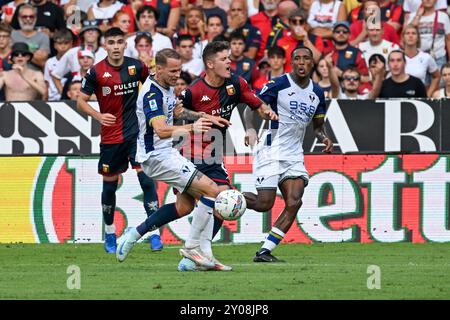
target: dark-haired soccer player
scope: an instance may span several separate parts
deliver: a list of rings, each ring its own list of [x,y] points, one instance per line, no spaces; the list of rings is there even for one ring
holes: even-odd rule
[[[306,47],[301,47],[293,50],[291,57],[292,72],[270,80],[262,89],[258,95],[263,101],[271,106],[277,113],[280,118],[276,121],[271,121],[268,129],[264,134],[258,144],[253,163],[253,174],[258,195],[248,192],[243,193],[247,201],[247,208],[262,212],[268,211],[273,207],[278,186],[280,188],[285,204],[285,208],[275,222],[264,243],[254,258],[254,262],[274,262],[279,261],[271,253],[283,238],[290,228],[302,204],[302,197],[309,178],[305,168],[302,144],[307,126],[312,122],[316,136],[320,142],[325,144],[324,152],[328,153],[332,151],[333,143],[327,136],[324,129],[324,119],[326,111],[324,92],[310,77],[314,64],[312,51]],[[252,126],[246,109],[246,126]]]
[[[116,253],[116,238],[114,222],[114,215],[116,203],[116,192],[118,184],[118,176],[127,170],[129,162],[136,172],[144,194],[144,208],[149,216],[158,209],[158,200],[154,181],[144,174],[139,163],[134,160],[136,152],[136,142],[138,131],[138,126],[136,112],[136,103],[140,83],[144,82],[148,76],[148,69],[141,61],[123,56],[126,45],[125,34],[118,28],[111,28],[104,34],[105,46],[108,56],[90,69],[82,82],[81,92],[77,102],[78,109],[99,121],[101,125],[101,133],[100,156],[98,167],[98,173],[103,175],[103,187],[101,199],[103,215],[105,226],[105,250],[109,253]],[[162,245],[158,232],[150,236],[151,250],[162,250]],[[100,108],[99,112],[93,109],[88,103],[90,97],[94,92],[97,97]]]

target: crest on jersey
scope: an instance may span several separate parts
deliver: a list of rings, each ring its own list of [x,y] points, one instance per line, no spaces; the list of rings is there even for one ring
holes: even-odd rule
[[[105,164],[104,165],[103,163],[102,168],[103,173],[109,173],[110,170],[109,165]]]
[[[312,103],[315,101],[316,96],[313,94],[309,94],[309,97]]]
[[[128,66],[128,72],[130,76],[136,75],[136,69],[135,65],[131,66]]]
[[[352,51],[346,51],[345,53],[345,57],[346,59],[350,59],[352,57],[353,53]]]
[[[230,95],[230,96],[235,94],[236,92],[234,87],[231,83],[231,85],[227,85],[226,88],[227,94]]]
[[[243,65],[243,69],[244,71],[248,71],[250,68],[250,63],[246,62],[244,62]]]
[[[388,52],[388,48],[383,48],[383,54],[385,54],[385,56]]]
[[[153,100],[150,100],[149,105],[151,111],[155,111],[159,109],[158,108],[157,103],[155,99],[151,99]]]

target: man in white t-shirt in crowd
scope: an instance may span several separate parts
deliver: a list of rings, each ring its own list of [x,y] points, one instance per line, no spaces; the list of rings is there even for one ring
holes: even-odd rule
[[[384,39],[383,38],[383,25],[379,23],[373,23],[375,24],[366,25],[368,36],[368,40],[359,44],[358,47],[361,51],[366,62],[366,65],[369,65],[369,59],[372,55],[377,53],[383,55],[386,60],[390,52],[394,50],[399,50],[400,48],[398,45]]]
[[[151,34],[152,40],[152,46],[153,56],[155,56],[157,52],[165,48],[173,48],[171,40],[166,36],[156,31],[156,27],[159,16],[158,11],[153,7],[148,5],[144,5],[137,11],[136,16],[140,32],[147,32]],[[126,39],[127,45],[125,52],[125,56],[133,58],[138,59],[139,54],[135,47],[135,39],[139,32],[138,32]]]
[[[209,42],[212,42],[214,38],[224,33],[224,22],[220,16],[216,14],[211,14],[213,15],[208,16],[206,22],[206,39],[199,41],[194,44],[193,54],[194,58],[202,59],[203,50]]]
[[[188,72],[191,76],[193,78],[199,77],[204,70],[204,65],[203,60],[193,57],[193,52],[194,42],[191,36],[186,34],[187,35],[180,35],[177,39],[176,51],[180,54],[182,63],[182,71]]]
[[[56,55],[48,59],[45,65],[44,72],[44,79],[47,85],[48,89],[48,101],[57,101],[61,99],[61,94],[58,90],[55,84],[51,75],[55,68],[58,62],[61,58],[68,50],[72,48],[73,42],[72,32],[68,29],[62,29],[56,31],[53,37],[54,43],[54,47],[57,53]],[[61,83],[64,85],[64,82]]]
[[[62,93],[63,87],[61,80],[67,73],[75,73],[80,71],[80,65],[78,61],[78,50],[86,48],[90,48],[95,56],[94,64],[106,58],[107,54],[105,50],[100,46],[100,42],[102,33],[95,20],[87,20],[83,22],[83,27],[80,32],[79,36],[81,40],[81,45],[73,48],[69,50],[62,56],[51,75],[57,88],[59,93]]]
[[[425,52],[428,52],[435,60],[439,68],[447,62],[446,54],[450,54],[450,20],[448,15],[446,12],[436,11],[435,6],[437,0],[423,0],[422,5],[418,10],[415,15],[411,14],[408,22],[418,27],[421,40],[421,45],[420,49]]]

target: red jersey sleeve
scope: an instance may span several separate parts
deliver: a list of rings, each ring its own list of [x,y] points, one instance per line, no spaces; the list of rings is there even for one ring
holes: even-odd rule
[[[356,66],[361,75],[365,75],[363,76],[369,75],[369,71],[366,63],[364,57],[363,59],[362,52],[360,51],[358,51],[356,59]]]
[[[142,64],[141,78],[141,82],[144,83],[148,77],[149,75],[149,69],[144,62],[140,60],[141,66]]]
[[[245,80],[241,77],[239,77],[240,89],[240,101],[243,103],[247,104],[250,108],[255,109],[259,108],[262,103],[262,101],[258,98]]]

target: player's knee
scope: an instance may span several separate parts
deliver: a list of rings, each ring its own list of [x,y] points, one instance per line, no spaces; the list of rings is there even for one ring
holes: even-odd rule
[[[263,197],[257,199],[257,203],[258,209],[257,211],[263,212],[271,210],[274,204],[275,199],[274,199]]]
[[[288,198],[286,201],[286,211],[295,215],[296,215],[298,211],[302,205],[302,200],[298,198]]]
[[[194,209],[194,205],[190,203],[184,202],[178,202],[178,200],[175,204],[175,207],[177,211],[179,217],[181,217],[185,216],[190,213]]]
[[[209,184],[205,191],[205,192],[204,196],[212,198],[216,198],[220,192],[220,190],[218,186],[213,182]]]

